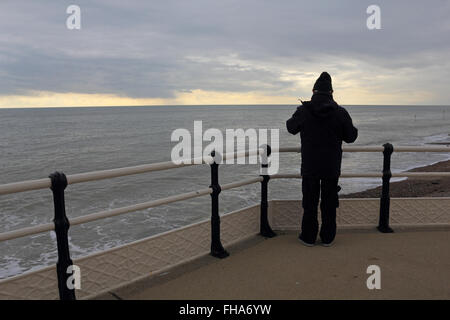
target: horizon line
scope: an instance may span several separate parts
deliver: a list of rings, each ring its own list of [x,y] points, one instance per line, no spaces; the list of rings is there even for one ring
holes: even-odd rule
[[[65,108],[105,108],[142,107],[187,107],[208,106],[212,107],[219,106],[231,106],[229,107],[238,106],[296,106],[300,104],[274,104],[266,103],[264,104],[181,104],[141,105],[125,105],[121,106],[115,105],[85,106],[53,106],[19,107],[0,107],[0,109],[42,109]],[[388,106],[395,107],[408,106],[421,107],[450,107],[450,104],[447,105],[443,104],[378,104],[338,104],[341,106],[345,106],[352,107],[356,106],[367,107],[384,107]]]

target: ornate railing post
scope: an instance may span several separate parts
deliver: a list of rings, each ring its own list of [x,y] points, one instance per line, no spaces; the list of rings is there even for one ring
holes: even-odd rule
[[[260,216],[260,235],[269,238],[275,237],[276,234],[271,228],[268,221],[268,184],[270,177],[268,174],[268,158],[271,153],[271,149],[269,145],[264,145],[264,152],[261,156],[261,176],[263,179],[261,182],[261,193]]]
[[[221,191],[221,188],[219,184],[218,171],[220,154],[213,151],[210,156],[214,158],[214,162],[210,164],[211,170],[211,183],[210,187],[214,190],[211,194],[212,205],[211,224],[211,250],[210,254],[215,257],[220,258],[224,258],[230,255],[223,247],[221,243],[220,236],[220,227],[219,204],[219,195]]]
[[[383,163],[382,192],[380,200],[380,209],[379,224],[377,228],[380,232],[385,233],[392,233],[393,229],[389,227],[389,221],[390,201],[389,186],[392,175],[391,170],[391,156],[394,149],[392,144],[387,143],[382,146],[384,147],[383,156],[384,156]]]
[[[64,191],[67,185],[67,180],[64,173],[56,172],[48,176],[51,180],[51,189],[53,193],[54,207],[54,219],[56,238],[57,242],[58,260],[56,265],[60,300],[75,300],[75,288],[70,289],[67,284],[67,281],[70,276],[67,272],[69,266],[74,265],[70,257],[68,238],[68,232],[70,225],[65,212],[65,206]]]

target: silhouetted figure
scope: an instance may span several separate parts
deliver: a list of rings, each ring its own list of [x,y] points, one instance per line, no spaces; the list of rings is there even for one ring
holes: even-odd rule
[[[316,241],[318,230],[318,222],[317,218],[320,193],[321,197],[320,206],[321,210],[322,224],[320,231],[320,237],[323,245],[330,246],[336,236],[336,209],[339,205],[338,196],[339,187],[338,182],[341,171],[342,149],[342,140],[350,144],[356,140],[358,133],[357,129],[353,126],[352,120],[348,112],[334,101],[332,95],[333,91],[330,74],[323,72],[314,84],[311,101],[302,102],[293,115],[286,123],[288,131],[292,134],[300,133],[301,141],[301,154],[302,160],[301,164],[302,186],[304,215],[302,221],[302,229],[299,238],[305,245],[312,246]]]

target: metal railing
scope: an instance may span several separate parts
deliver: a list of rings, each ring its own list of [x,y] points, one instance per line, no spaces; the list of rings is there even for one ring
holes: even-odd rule
[[[266,237],[275,237],[275,233],[271,228],[268,221],[268,183],[270,179],[301,178],[300,174],[280,174],[270,175],[264,174],[257,177],[226,184],[220,186],[218,169],[220,160],[258,155],[263,159],[261,166],[267,169],[269,156],[273,152],[283,153],[294,152],[300,152],[300,147],[286,147],[275,150],[271,150],[270,146],[263,146],[256,150],[227,153],[222,155],[214,153],[207,157],[188,159],[180,163],[166,162],[69,175],[59,172],[52,173],[49,178],[5,184],[0,186],[0,195],[4,195],[34,190],[50,188],[53,194],[54,210],[54,222],[0,233],[0,242],[54,230],[56,234],[58,260],[56,265],[60,300],[75,300],[75,289],[69,289],[66,284],[69,276],[66,269],[73,264],[70,255],[68,237],[69,227],[118,215],[203,196],[209,194],[211,198],[211,255],[220,258],[226,258],[229,254],[221,244],[220,235],[219,197],[221,191],[261,182],[260,225],[260,235]],[[87,182],[171,169],[201,164],[209,164],[211,171],[211,183],[208,188],[114,209],[94,213],[70,219],[66,216],[64,195],[66,187],[71,184]],[[341,178],[373,177],[381,177],[383,182],[380,200],[380,213],[378,230],[385,233],[394,231],[389,227],[389,185],[391,177],[435,177],[450,176],[450,172],[418,172],[392,173],[390,168],[391,156],[393,152],[434,152],[450,152],[450,147],[395,147],[388,143],[380,147],[344,147],[343,152],[384,152],[383,173],[374,172],[370,173],[342,173]]]

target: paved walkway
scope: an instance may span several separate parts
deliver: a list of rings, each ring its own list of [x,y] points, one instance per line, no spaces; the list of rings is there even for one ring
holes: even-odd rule
[[[412,231],[383,234],[376,232],[348,232],[338,234],[334,247],[305,247],[297,239],[297,233],[285,232],[272,239],[257,237],[229,249],[231,254],[228,258],[221,260],[208,256],[174,269],[164,274],[153,277],[101,297],[109,299],[119,298],[124,299],[450,299],[450,231]],[[368,265],[378,265],[381,269],[381,290],[369,290],[366,285],[366,281],[369,276],[366,272]]]

